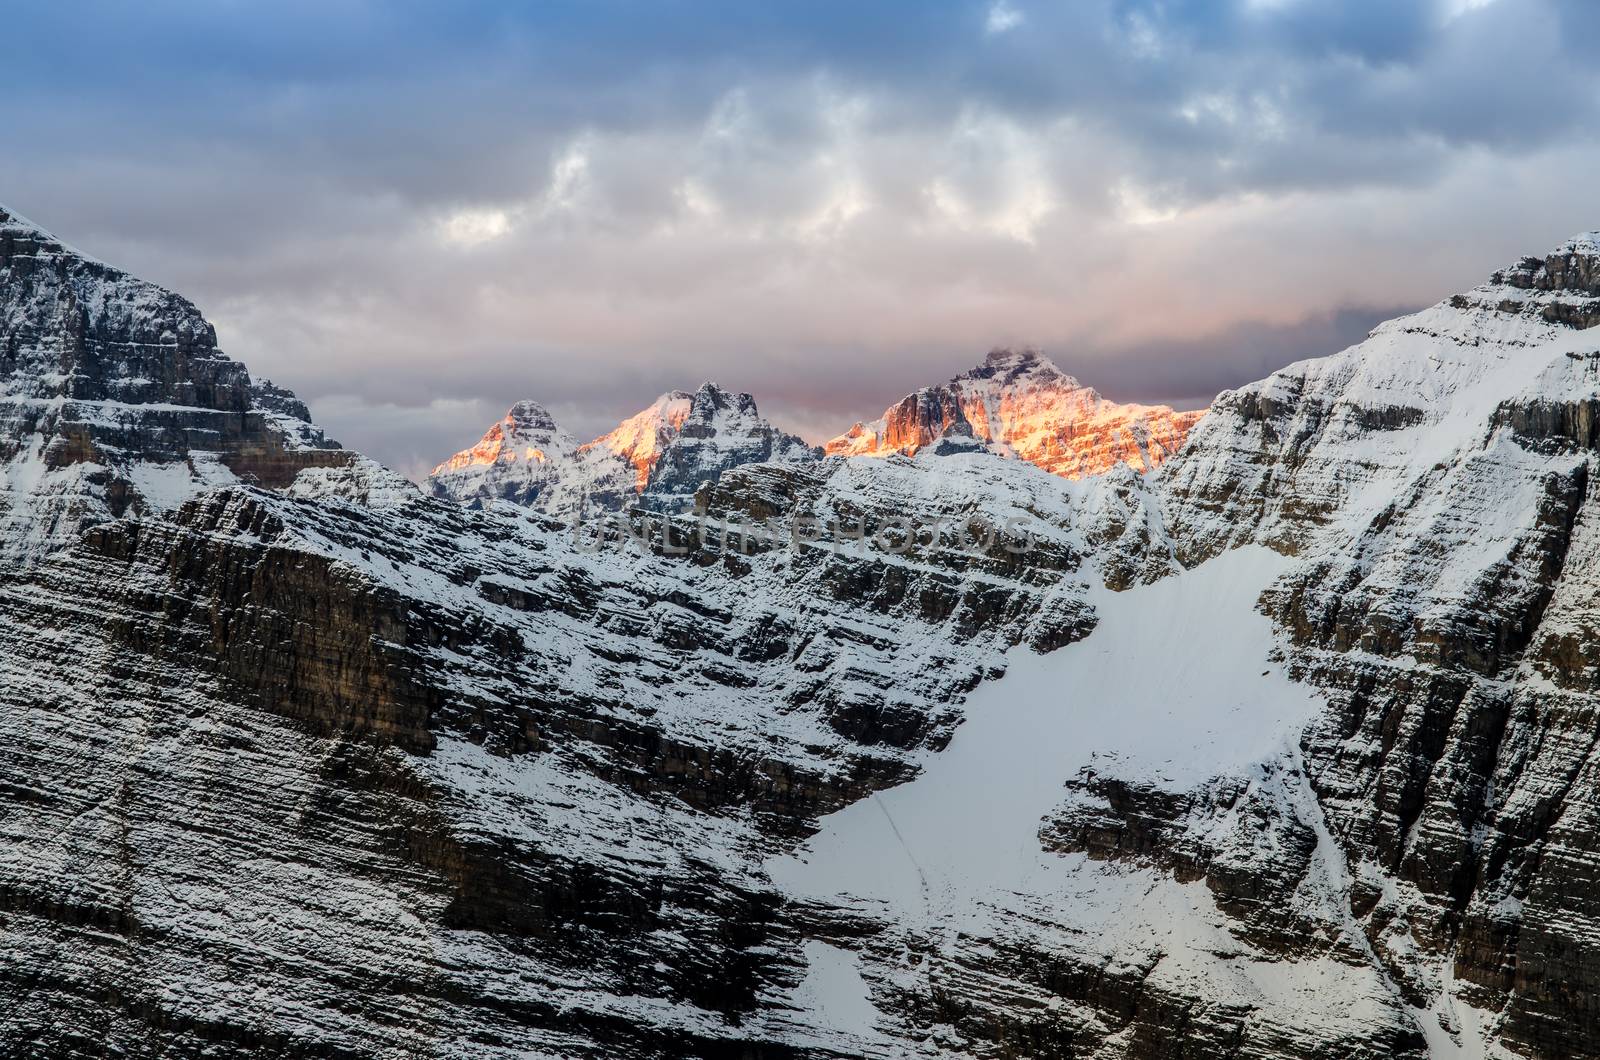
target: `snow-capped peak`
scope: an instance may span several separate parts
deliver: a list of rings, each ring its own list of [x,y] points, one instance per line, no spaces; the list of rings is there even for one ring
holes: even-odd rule
[[[82,528],[96,521],[174,509],[205,488],[240,480],[271,488],[289,488],[302,471],[324,472],[322,486],[349,499],[372,495],[371,487],[399,496],[390,475],[328,439],[311,423],[309,411],[292,393],[256,379],[218,348],[215,330],[191,301],[84,254],[8,208],[0,207],[0,392],[0,419],[14,443],[0,447],[0,562],[33,562],[75,539]]]
[[[1600,229],[1580,233],[1566,240],[1553,251],[1553,255],[1569,255],[1600,256]]]
[[[997,347],[988,352],[982,364],[963,373],[956,378],[973,380],[992,379],[1008,383],[1024,376],[1058,380],[1073,387],[1081,386],[1077,380],[1060,369],[1037,348],[1029,346],[1021,348]]]
[[[602,448],[622,458],[633,468],[637,491],[642,491],[649,482],[651,472],[663,449],[674,437],[692,407],[693,395],[676,389],[663,394],[643,410],[622,422],[618,427],[584,446],[584,451]]]
[[[967,433],[1000,455],[1021,458],[1069,479],[1098,474],[1124,463],[1140,471],[1149,471],[1177,451],[1202,412],[1177,412],[1166,406],[1123,405],[1108,401],[1061,370],[1035,348],[995,348],[981,364],[942,384],[917,390],[887,410],[879,420],[857,424],[825,446],[831,455],[882,456],[892,453],[914,454],[952,433]]]
[[[464,489],[470,480],[473,496],[483,496],[482,489],[491,477],[497,480],[490,490],[495,496],[527,502],[555,478],[557,465],[571,460],[578,449],[576,440],[558,426],[548,412],[535,401],[518,401],[503,418],[492,426],[475,446],[458,453],[433,470],[432,476],[436,481],[453,476]]]
[[[429,480],[434,494],[468,504],[506,500],[563,516],[594,507],[613,510],[640,503],[662,508],[688,505],[699,486],[731,467],[753,462],[820,459],[821,452],[763,420],[751,395],[731,392],[708,381],[693,392],[670,390],[610,431],[582,445],[558,427],[543,407],[532,401],[520,402],[475,445],[437,467]]]

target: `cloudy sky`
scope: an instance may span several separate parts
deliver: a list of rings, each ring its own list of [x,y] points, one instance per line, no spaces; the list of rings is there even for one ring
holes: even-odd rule
[[[23,4],[8,10],[0,78],[0,201],[95,254],[189,295],[215,320],[227,351],[306,398],[330,433],[412,474],[474,440],[515,398],[536,398],[579,435],[594,435],[664,390],[712,379],[754,393],[771,418],[817,441],[972,363],[994,344],[1033,343],[1110,397],[1200,406],[1218,390],[1359,339],[1375,321],[1472,285],[1497,266],[1599,224],[1600,14],[1589,0],[987,0],[968,2],[685,0],[412,3],[344,0],[177,3]]]

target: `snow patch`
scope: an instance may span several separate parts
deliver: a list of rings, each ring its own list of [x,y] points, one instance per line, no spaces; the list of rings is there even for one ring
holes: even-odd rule
[[[1312,714],[1315,700],[1269,659],[1275,644],[1271,624],[1254,606],[1259,593],[1289,562],[1266,548],[1251,545],[1177,576],[1121,593],[1090,590],[1101,622],[1089,638],[1045,656],[1021,648],[1011,652],[1006,677],[978,688],[967,701],[966,719],[947,748],[914,781],[838,811],[798,855],[772,859],[767,869],[784,890],[816,899],[862,898],[904,915],[951,913],[998,892],[1051,893],[1066,863],[1040,848],[1040,822],[1064,799],[1063,784],[1085,766],[1115,759],[1117,776],[1141,778],[1182,790],[1220,772],[1243,769],[1282,752]]]

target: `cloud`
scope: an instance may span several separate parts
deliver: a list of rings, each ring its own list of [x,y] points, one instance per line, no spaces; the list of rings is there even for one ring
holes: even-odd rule
[[[1004,0],[997,0],[989,6],[985,22],[985,32],[990,35],[998,35],[1013,29],[1022,24],[1024,20],[1023,14]]]
[[[1112,398],[1172,404],[1180,408],[1204,408],[1217,393],[1261,378],[1290,362],[1329,354],[1362,341],[1377,324],[1417,308],[1413,305],[1346,306],[1283,322],[1243,320],[1207,334],[1135,341],[1127,345],[1066,351],[1056,357],[1063,369],[1093,380],[1096,387]]]
[[[465,209],[456,211],[441,219],[438,227],[441,240],[448,244],[465,247],[469,247],[503,237],[511,230],[512,222],[510,214],[500,209]]]
[[[16,48],[0,72],[0,115],[12,148],[0,154],[0,199],[95,253],[192,296],[217,320],[226,349],[307,397],[333,433],[409,470],[471,442],[516,397],[540,398],[578,434],[597,432],[662,391],[712,378],[751,391],[780,419],[819,437],[965,366],[995,342],[1037,342],[1114,397],[1193,400],[1347,337],[1341,321],[1443,298],[1511,259],[1590,227],[1600,76],[1587,56],[1600,41],[1600,14],[1579,0],[1276,2],[1093,0],[1073,6],[992,2],[799,5],[467,2],[449,5],[290,2],[272,9],[169,1],[132,7],[107,1],[87,11],[35,4],[9,17]]]

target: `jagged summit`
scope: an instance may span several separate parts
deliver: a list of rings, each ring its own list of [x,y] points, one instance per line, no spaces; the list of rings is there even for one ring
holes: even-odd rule
[[[58,245],[65,245],[41,226],[33,222],[0,202],[0,224],[15,229],[25,229],[42,239]],[[87,255],[77,255],[87,259]]]
[[[748,393],[733,393],[708,380],[692,396],[688,412],[678,426],[677,434],[664,449],[642,493],[651,506],[667,510],[689,508],[700,486],[741,465],[772,462],[791,463],[821,459],[822,451],[797,437],[780,431],[761,416],[754,398]]]
[[[521,428],[555,429],[556,425],[554,418],[542,405],[530,400],[522,400],[513,405],[507,414],[506,419]]]
[[[1543,256],[1525,256],[1512,265],[1495,272],[1489,285],[1507,285],[1531,290],[1560,291],[1590,295],[1600,295],[1600,230],[1580,233],[1567,239]]]
[[[997,347],[989,351],[982,363],[956,376],[952,381],[966,380],[976,382],[985,381],[995,386],[1015,387],[1025,381],[1038,385],[1055,386],[1066,392],[1084,393],[1099,401],[1100,395],[1093,387],[1083,384],[1074,376],[1062,370],[1037,347],[1027,346],[1022,348]],[[1131,405],[1127,408],[1162,407]]]
[[[1578,233],[1564,241],[1552,251],[1552,255],[1564,255],[1577,254],[1587,256],[1600,256],[1600,229]]]
[[[517,401],[502,419],[491,426],[476,445],[458,453],[435,469],[430,477],[436,495],[462,501],[506,500],[531,506],[560,480],[563,467],[576,459],[580,448],[577,440],[561,428],[543,406],[533,401]],[[442,493],[437,482],[452,482],[457,494]]]
[[[1533,302],[1542,319],[1586,330],[1600,321],[1600,256],[1600,232],[1587,232],[1569,239],[1542,258],[1528,257],[1497,274],[1491,282],[1502,283],[1514,289],[1540,293]],[[1500,308],[1510,310],[1509,305]]]
[[[759,415],[754,397],[747,393],[733,393],[713,381],[708,380],[699,387],[691,397],[691,406],[689,417],[705,420],[725,411],[733,411],[740,415]]]
[[[0,210],[0,560],[32,562],[73,539],[89,524],[126,514],[141,515],[173,508],[206,487],[244,481],[274,488],[288,487],[307,469],[327,471],[317,489],[340,491],[356,486],[348,471],[358,465],[368,487],[383,477],[385,491],[399,490],[399,480],[323,436],[293,393],[251,376],[218,348],[216,331],[190,300],[87,256],[8,208]]]
[[[1176,412],[1169,407],[1111,403],[1061,370],[1037,348],[994,348],[980,364],[945,383],[916,390],[872,423],[859,423],[821,450],[776,429],[761,416],[754,398],[708,381],[693,392],[670,390],[602,436],[577,446],[536,402],[519,403],[475,445],[437,466],[428,482],[434,495],[472,505],[508,501],[564,515],[594,507],[615,510],[635,504],[665,508],[687,508],[699,486],[742,464],[815,460],[824,455],[871,456],[928,451],[938,455],[984,451],[1033,463],[1064,478],[1080,478],[1127,465],[1141,472],[1151,470],[1179,449],[1200,412]]]
[[[708,381],[693,392],[672,389],[604,435],[580,445],[535,402],[520,402],[475,445],[440,464],[428,478],[433,495],[477,506],[504,500],[565,517],[592,509],[617,510],[637,504],[670,510],[690,505],[698,488],[733,467],[748,463],[820,459],[821,451],[777,429],[761,417],[754,398]]]
[[[1023,375],[1048,375],[1068,381],[1074,386],[1079,385],[1073,377],[1063,372],[1036,347],[1029,346],[1020,348],[998,347],[990,350],[982,363],[956,377],[960,379],[997,379],[1009,382]]]
[[[1455,310],[1477,310],[1490,315],[1461,322],[1468,330],[1494,326],[1492,320],[1523,316],[1533,327],[1530,338],[1555,334],[1547,327],[1585,329],[1600,324],[1600,231],[1580,233],[1566,240],[1545,255],[1531,255],[1493,273],[1488,282],[1448,299],[1446,304]]]
[[[977,366],[940,385],[921,388],[885,411],[878,421],[858,423],[825,446],[829,455],[863,456],[914,455],[959,428],[1000,455],[1026,460],[1062,477],[1077,478],[1099,474],[1123,464],[1142,472],[1153,469],[1181,448],[1188,431],[1203,412],[1176,412],[1169,407],[1111,403],[1061,370],[1035,348],[996,348]]]
[[[689,409],[683,423],[679,424],[680,431],[691,429],[691,424],[702,430],[707,426],[716,423],[745,420],[752,418],[760,419],[759,409],[753,396],[748,393],[730,391],[714,381],[705,381],[689,398]]]

